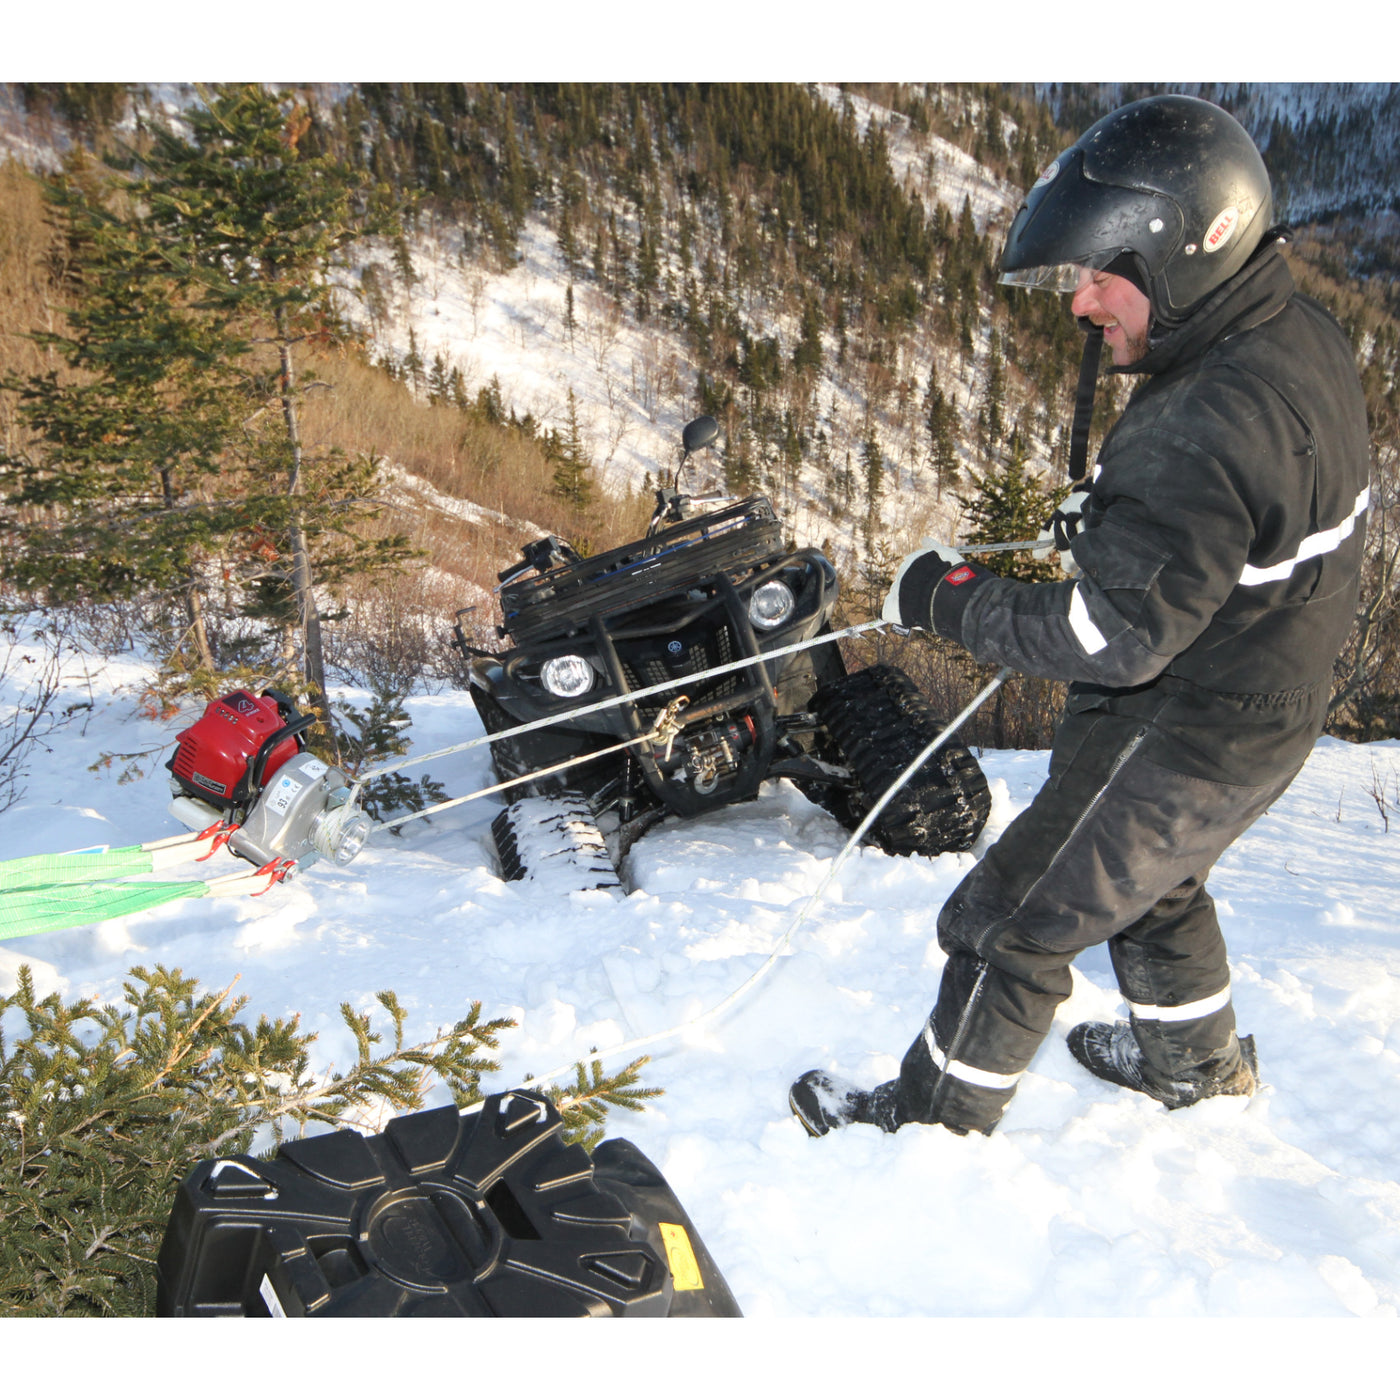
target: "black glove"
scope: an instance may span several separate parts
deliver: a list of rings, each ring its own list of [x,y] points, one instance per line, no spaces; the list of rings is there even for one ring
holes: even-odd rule
[[[1037,539],[1037,547],[1031,551],[1035,559],[1047,559],[1052,551],[1059,551],[1061,569],[1072,578],[1080,572],[1070,553],[1070,546],[1073,540],[1083,529],[1083,513],[1090,496],[1088,489],[1079,489],[1070,493],[1047,520]]]
[[[957,640],[961,639],[960,627],[962,612],[975,586],[997,576],[979,566],[967,563],[954,547],[925,539],[922,547],[903,559],[880,614],[884,620],[904,629],[921,628]]]
[[[919,549],[909,554],[902,561],[882,606],[881,619],[902,628],[931,628],[931,595],[938,583],[951,570],[964,563],[963,557],[954,547],[926,538]]]

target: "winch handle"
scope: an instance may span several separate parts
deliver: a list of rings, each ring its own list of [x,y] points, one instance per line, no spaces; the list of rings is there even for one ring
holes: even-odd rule
[[[264,769],[268,760],[275,748],[287,739],[299,735],[313,724],[317,717],[313,714],[299,714],[291,721],[267,737],[260,746],[251,764],[248,797],[250,804],[261,790]]]
[[[300,713],[294,701],[281,690],[269,687],[261,691],[261,697],[266,698],[272,698],[277,703],[279,712],[284,720],[290,720],[298,717]]]

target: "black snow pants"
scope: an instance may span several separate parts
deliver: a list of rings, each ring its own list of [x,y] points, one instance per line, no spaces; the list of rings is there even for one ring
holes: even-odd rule
[[[1081,950],[1105,941],[1143,1053],[1145,1074],[1165,1084],[1181,1073],[1236,1069],[1238,1052],[1225,946],[1204,880],[1217,857],[1287,788],[1298,768],[1260,786],[1241,786],[1184,774],[1155,763],[1152,725],[1100,710],[1068,715],[1057,733],[1047,783],[961,883],[939,913],[938,938],[947,959],[934,1009],[902,1061],[897,1101],[904,1120],[942,1124],[958,1132],[993,1130],[1052,1023],[1055,1009],[1071,992],[1070,964]]]

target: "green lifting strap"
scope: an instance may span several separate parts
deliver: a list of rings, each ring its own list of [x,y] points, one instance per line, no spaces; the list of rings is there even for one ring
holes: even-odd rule
[[[177,899],[201,897],[209,893],[209,885],[202,881],[60,884],[17,889],[0,887],[0,941],[32,934],[84,926],[154,908]]]
[[[0,891],[28,889],[120,878],[128,875],[152,873],[153,865],[151,854],[140,845],[112,849],[106,847],[54,855],[36,855],[0,862]]]

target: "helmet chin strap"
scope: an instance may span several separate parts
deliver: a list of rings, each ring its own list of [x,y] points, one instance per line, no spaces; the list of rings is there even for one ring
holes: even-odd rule
[[[1068,473],[1071,482],[1080,482],[1086,474],[1088,447],[1104,328],[1080,318],[1086,329],[1085,344],[1081,363],[1071,433]]]

